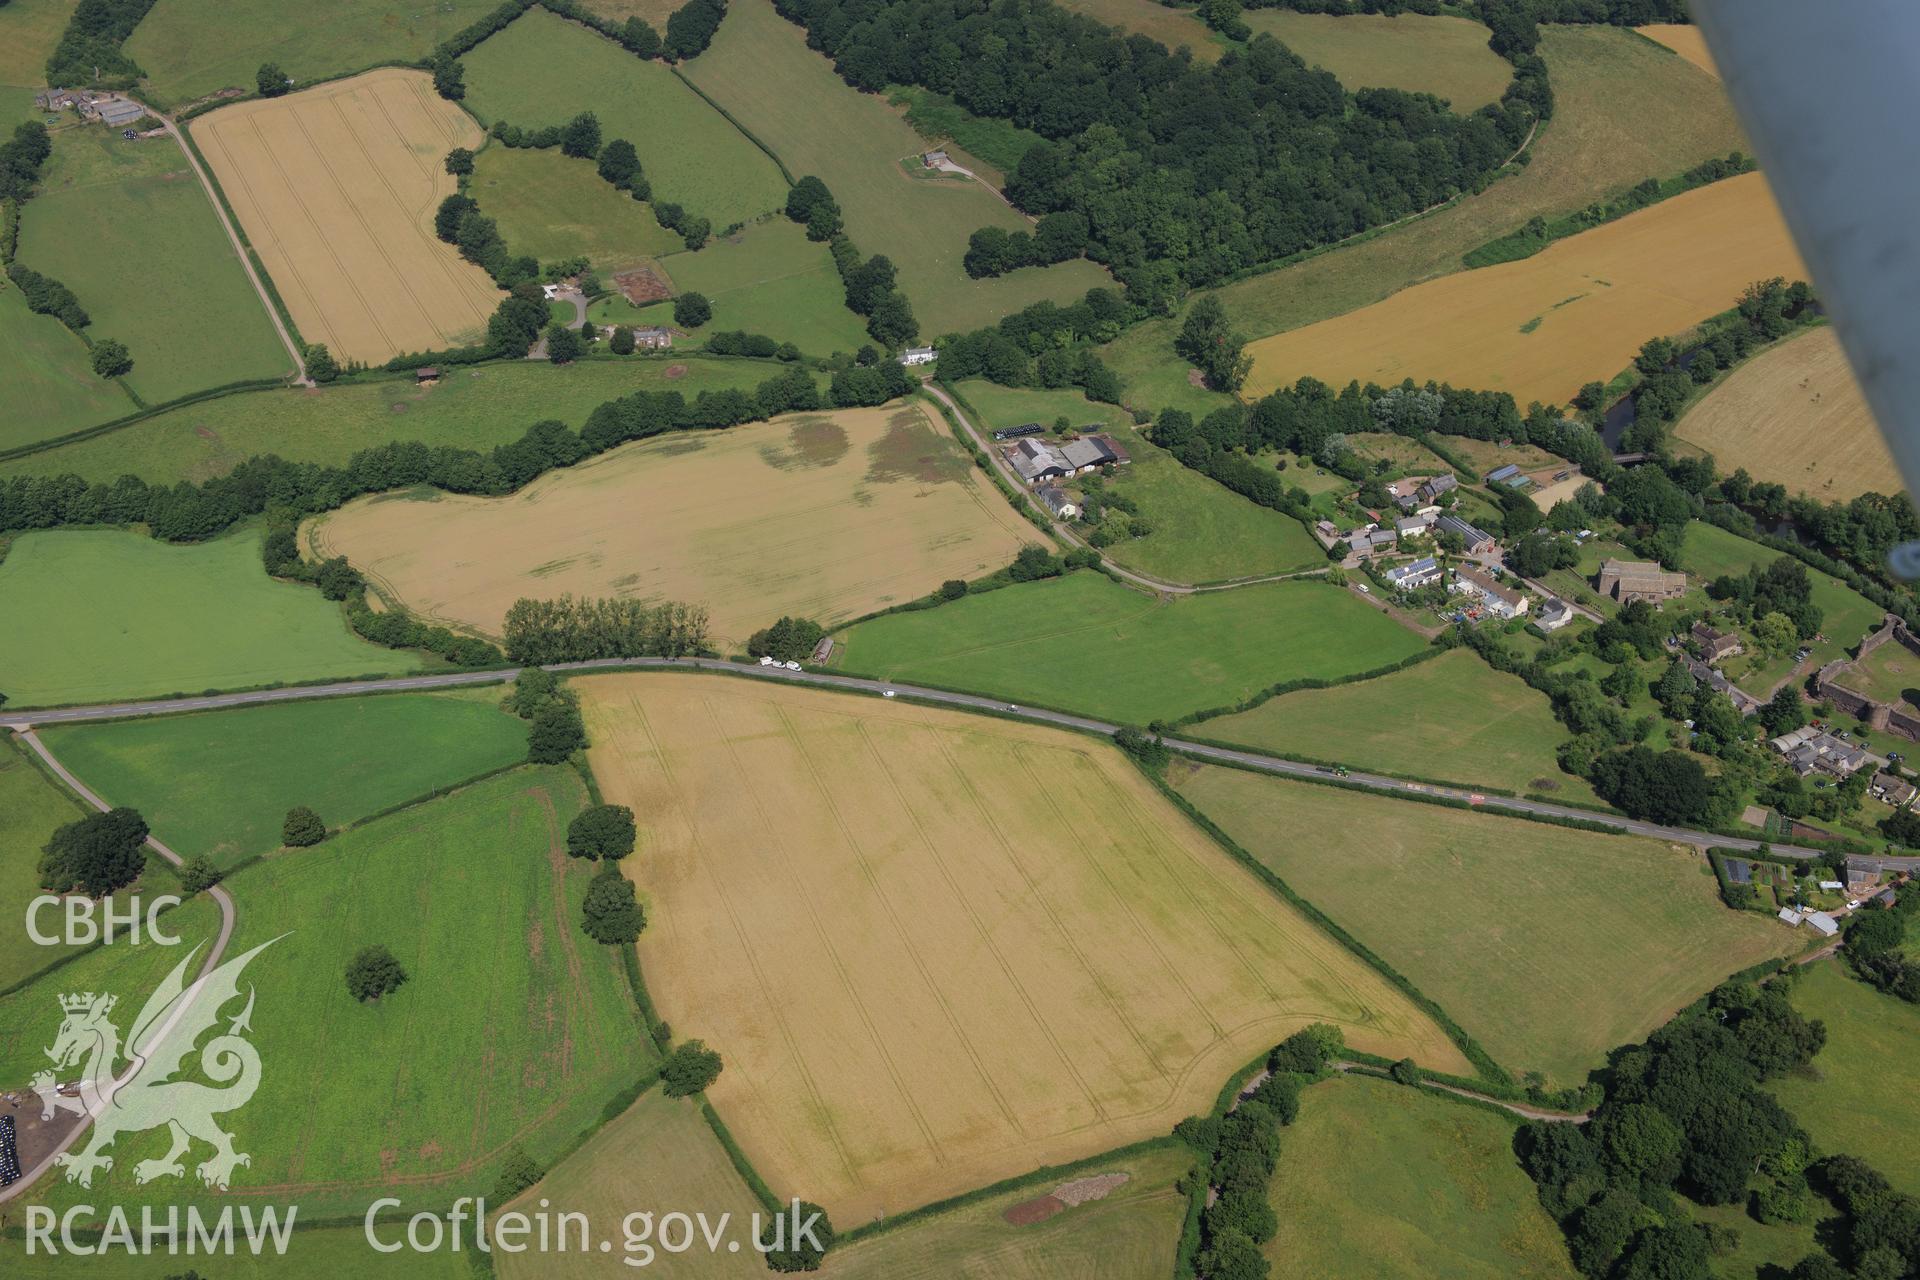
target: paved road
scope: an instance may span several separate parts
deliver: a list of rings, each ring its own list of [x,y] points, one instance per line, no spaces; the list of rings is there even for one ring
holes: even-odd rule
[[[18,735],[64,783],[96,810],[106,812],[110,806],[65,767],[30,728],[22,728]],[[52,1170],[56,1158],[73,1147],[89,1127],[89,1118],[82,1121],[38,1164],[25,1172],[19,1180],[0,1190],[0,1205],[21,1194]],[[227,949],[236,921],[234,903],[224,888],[217,885],[207,891],[219,907],[221,918],[220,929],[195,978],[204,976],[217,965]],[[182,1004],[144,1043],[150,1045],[166,1035],[187,1012],[188,1004]],[[185,862],[178,854],[155,837],[150,836],[146,845],[177,867]],[[130,1064],[114,1083],[123,1083],[138,1070],[138,1064]]]
[[[37,725],[144,716],[325,697],[499,683],[515,678],[515,669],[357,681],[170,700],[124,703],[43,711],[0,711],[0,725],[22,730]],[[799,671],[705,658],[657,658],[553,664],[548,670],[585,671],[625,668],[665,668],[720,671],[817,687],[875,693],[889,689],[922,702],[987,712],[1108,735],[1121,726],[1094,718],[1012,704],[993,698],[810,670]],[[1599,823],[1624,832],[1678,843],[1754,850],[1762,841],[1662,825],[1543,801],[1493,795],[1355,771],[1340,780],[1345,785],[1400,798],[1437,798],[1464,802],[1485,810]],[[1271,774],[1326,781],[1327,771],[1317,766],[1256,752],[1169,737],[1166,744],[1191,758],[1232,764]],[[1773,852],[1816,859],[1824,855],[1821,850],[1774,843]],[[1890,867],[1920,870],[1920,857],[1882,859]]]
[[[310,386],[315,385],[306,377],[303,356],[272,302],[255,267],[199,159],[187,144],[174,120],[148,105],[146,109],[157,118],[185,155],[215,212],[240,263],[293,363],[293,379],[299,385]]]

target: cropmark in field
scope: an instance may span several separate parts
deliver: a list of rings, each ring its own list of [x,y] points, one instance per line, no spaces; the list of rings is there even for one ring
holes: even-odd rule
[[[1308,1022],[1338,1023],[1356,1048],[1458,1071],[1465,1058],[1409,1000],[1229,858],[1108,745],[1053,730],[898,703],[704,676],[656,673],[580,679],[595,774],[607,799],[649,815],[642,847],[626,866],[650,901],[639,954],[659,1011],[679,1036],[704,1038],[728,1063],[709,1095],[769,1185],[822,1202],[843,1223],[900,1211],[1043,1165],[1066,1162],[1160,1133],[1209,1102],[1233,1069]]]
[[[465,111],[434,94],[428,75],[390,67],[280,98],[251,101],[211,113],[192,126],[193,134],[306,341],[327,344],[336,359],[382,362],[398,353],[454,346],[483,328],[500,295],[486,275],[433,234],[435,207],[456,189],[441,160],[452,147],[478,147],[484,135]]]
[[[399,494],[359,501],[310,525],[310,546],[321,555],[344,554],[385,592],[435,620],[494,635],[515,599],[566,594],[679,600],[709,608],[714,640],[738,643],[785,613],[835,623],[930,592],[946,579],[975,577],[1008,564],[1025,539],[1026,526],[980,476],[965,453],[911,404],[886,408],[805,414],[719,432],[685,433],[634,443],[535,481],[515,495],[499,498]]]
[[[1730,306],[1749,283],[1770,277],[1805,278],[1805,269],[1776,208],[1764,176],[1755,172],[1700,188],[1558,243],[1527,259],[1454,275],[1409,288],[1371,307],[1248,345],[1255,362],[1247,391],[1255,396],[1308,375],[1337,386],[1353,380],[1391,385],[1405,378],[1510,392],[1517,402],[1565,403],[1587,381],[1610,378],[1651,337],[1678,332]]]

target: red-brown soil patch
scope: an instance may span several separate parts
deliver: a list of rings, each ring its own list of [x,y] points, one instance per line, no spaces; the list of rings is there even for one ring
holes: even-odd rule
[[[665,299],[673,295],[673,286],[661,271],[651,264],[615,274],[613,281],[618,289],[629,302],[637,306]]]
[[[687,367],[683,364],[675,364],[670,366],[665,370],[663,375],[665,379],[677,379],[686,375],[688,371]]]
[[[1003,1218],[1013,1226],[1031,1225],[1047,1219],[1065,1210],[1067,1206],[1065,1202],[1050,1194],[1016,1204],[1003,1212]]]

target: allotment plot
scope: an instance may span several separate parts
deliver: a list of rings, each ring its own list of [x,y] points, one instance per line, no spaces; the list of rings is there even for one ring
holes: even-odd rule
[[[624,865],[650,901],[640,958],[659,1011],[680,1037],[703,1037],[728,1063],[709,1095],[770,1185],[820,1201],[843,1223],[901,1211],[1009,1176],[1165,1133],[1180,1117],[1205,1109],[1231,1071],[1294,1030],[1318,1020],[1340,1025],[1356,1049],[1466,1071],[1464,1057],[1408,999],[1233,861],[1107,744],[1043,728],[893,702],[705,676],[659,673],[580,679],[595,773],[607,798],[648,815],[641,847]]]
[[[448,149],[480,146],[483,133],[461,108],[435,95],[425,73],[388,68],[277,99],[253,101],[214,112],[193,125],[193,134],[306,341],[327,344],[336,359],[382,362],[398,353],[454,346],[480,332],[500,295],[484,272],[434,236],[434,209],[456,186],[441,162]]]
[[[1586,381],[1607,379],[1627,365],[1647,338],[1679,332],[1731,306],[1750,282],[1771,277],[1804,278],[1806,272],[1762,175],[1754,173],[1714,183],[1552,245],[1530,258],[1415,285],[1369,307],[1248,345],[1255,362],[1248,393],[1260,394],[1310,375],[1337,387],[1353,379],[1391,385],[1405,378],[1510,392],[1521,406],[1533,400],[1564,404]]]
[[[494,635],[515,599],[567,594],[679,600],[709,608],[715,641],[740,642],[786,613],[833,624],[929,592],[949,578],[971,578],[1009,563],[1031,530],[981,478],[965,453],[912,405],[888,408],[799,415],[719,432],[683,433],[625,446],[589,462],[549,474],[507,498],[479,498],[431,493],[378,497],[353,503],[310,527],[310,548],[321,555],[345,555],[383,590],[416,611],[448,624]]]

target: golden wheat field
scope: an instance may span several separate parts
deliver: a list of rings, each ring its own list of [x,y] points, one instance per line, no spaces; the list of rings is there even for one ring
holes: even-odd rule
[[[1303,1024],[1338,1023],[1356,1048],[1465,1071],[1463,1056],[1406,997],[1229,858],[1106,743],[1057,730],[877,699],[712,676],[633,673],[578,680],[591,739],[590,762],[606,798],[648,815],[642,847],[624,864],[649,904],[639,954],[653,998],[678,1037],[703,1037],[727,1062],[709,1095],[770,1185],[826,1204],[837,1222],[865,1222],[1025,1171],[1157,1135],[1208,1105],[1232,1071]]]
[[[433,220],[438,203],[457,189],[442,160],[452,147],[478,147],[485,136],[469,115],[435,94],[425,73],[389,67],[280,98],[251,101],[214,112],[192,126],[194,136],[306,342],[325,343],[337,359],[381,363],[397,353],[455,346],[483,328],[500,295],[484,272],[434,235]]]
[[[1671,49],[1687,61],[1717,78],[1719,73],[1700,28],[1690,24],[1649,24],[1635,29],[1643,35]]]
[[[1370,307],[1248,344],[1255,361],[1247,392],[1259,395],[1306,375],[1339,386],[1353,379],[1391,385],[1407,377],[1478,389],[1509,391],[1523,409],[1530,401],[1565,402],[1586,382],[1614,377],[1648,338],[1676,333],[1732,306],[1750,282],[1774,276],[1805,278],[1805,270],[1762,175],[1753,173],[1712,184],[1559,242],[1525,260],[1450,275],[1405,289]]]
[[[1864,492],[1901,493],[1905,485],[1880,433],[1833,328],[1824,327],[1794,337],[1746,362],[1686,413],[1675,428],[1679,439],[1717,457],[1723,471],[1742,466],[1753,476],[1826,501],[1850,499]]]
[[[1010,562],[1029,527],[982,478],[966,453],[912,404],[886,408],[803,414],[717,432],[684,433],[626,445],[577,466],[554,471],[507,498],[484,498],[427,492],[379,496],[355,502],[308,528],[309,547],[322,556],[345,555],[386,595],[439,622],[494,636],[515,599],[566,594],[678,600],[707,607],[716,644],[738,643],[784,614],[811,617],[830,625],[927,593],[948,579],[976,577]]]

